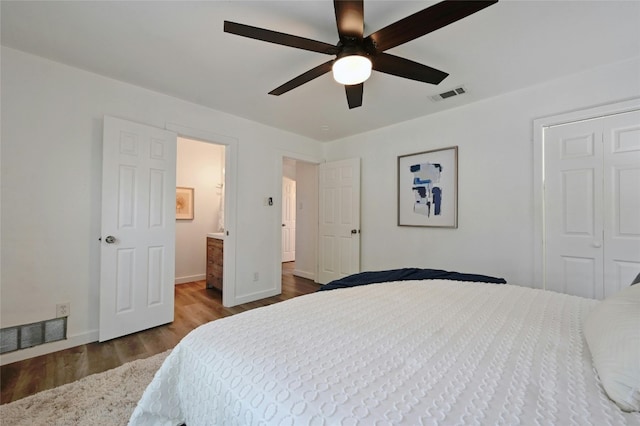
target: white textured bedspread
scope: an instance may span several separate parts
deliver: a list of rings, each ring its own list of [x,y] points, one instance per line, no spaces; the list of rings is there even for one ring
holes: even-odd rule
[[[193,331],[173,350],[145,392],[131,418],[130,425],[260,425],[515,425],[640,425],[640,414],[624,413],[606,397],[594,371],[589,351],[581,331],[585,315],[598,301],[515,286],[435,280],[386,283],[316,293],[212,322]]]

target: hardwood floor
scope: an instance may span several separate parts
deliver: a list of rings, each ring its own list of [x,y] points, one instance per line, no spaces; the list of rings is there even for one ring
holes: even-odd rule
[[[320,287],[311,280],[293,276],[293,262],[283,264],[282,279],[283,277],[282,294],[269,298],[229,308],[222,306],[221,293],[214,289],[205,289],[205,281],[201,281],[178,285],[175,289],[175,318],[173,323],[165,325],[101,343],[96,342],[41,356],[13,363],[0,367],[0,382],[1,386],[0,399],[1,404],[20,399],[38,392],[72,382],[88,375],[105,371],[134,360],[148,357],[174,347],[185,335],[198,326],[207,322],[316,291]]]

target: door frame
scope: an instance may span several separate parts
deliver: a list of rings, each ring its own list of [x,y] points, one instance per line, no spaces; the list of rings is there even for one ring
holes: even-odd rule
[[[279,151],[276,157],[276,170],[277,186],[276,201],[275,205],[280,213],[276,215],[277,220],[274,224],[274,232],[277,232],[278,237],[276,239],[277,243],[274,252],[274,257],[273,261],[274,267],[274,277],[280,277],[275,280],[277,293],[279,295],[282,291],[282,203],[283,163],[285,157],[299,161],[301,161],[319,166],[324,160],[318,157],[287,151]],[[317,279],[318,262],[316,258],[316,269],[315,274]],[[316,226],[315,232],[317,237],[318,230]]]
[[[224,247],[223,280],[222,302],[225,307],[237,306],[236,297],[236,244],[237,190],[237,157],[239,140],[235,137],[219,134],[174,123],[166,123],[165,128],[174,132],[180,137],[193,140],[225,146],[224,209],[224,228],[225,232]]]
[[[544,195],[544,143],[545,129],[550,127],[609,116],[636,110],[640,110],[640,98],[633,99],[602,105],[581,110],[547,116],[533,120],[533,189],[534,223],[533,260],[533,287],[546,289],[545,240]]]

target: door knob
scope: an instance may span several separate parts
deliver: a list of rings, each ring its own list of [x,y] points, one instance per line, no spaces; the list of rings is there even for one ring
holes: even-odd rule
[[[105,238],[105,242],[109,244],[111,244],[115,243],[116,239],[116,238],[112,236],[108,236]]]
[[[592,244],[594,248],[599,248],[603,245],[600,242],[596,241],[594,241],[593,244]]]

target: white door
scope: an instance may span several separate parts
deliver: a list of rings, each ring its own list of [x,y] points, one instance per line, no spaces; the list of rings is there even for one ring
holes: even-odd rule
[[[545,271],[546,289],[585,297],[601,299],[630,283],[632,279],[640,270],[640,170],[640,138],[638,113],[625,113],[617,116],[571,123],[546,129],[544,135],[544,165]]]
[[[283,177],[282,200],[282,262],[290,262],[295,260],[296,223],[296,181],[287,177]]]
[[[334,280],[360,271],[360,158],[339,161],[320,164],[319,195],[319,251],[318,282],[324,284]]]
[[[545,190],[546,266],[546,289],[592,298],[603,298],[603,279],[602,240],[603,226],[602,203],[596,200],[602,200],[602,160],[601,121],[584,121],[550,128],[545,131],[545,175],[544,186]]]
[[[615,293],[624,287],[628,286],[640,271],[640,110],[604,118],[603,122],[604,160],[604,236],[603,240],[604,254],[604,267],[605,297]]]
[[[175,133],[111,117],[105,117],[103,139],[102,227],[101,250],[100,305],[99,341],[103,341],[163,324],[173,321],[174,308],[176,147],[177,137]]]

